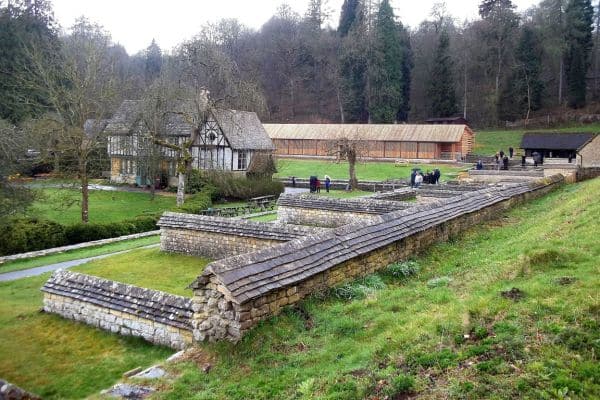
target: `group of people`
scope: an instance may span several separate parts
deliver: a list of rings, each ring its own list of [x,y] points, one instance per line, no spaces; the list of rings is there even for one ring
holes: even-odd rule
[[[513,147],[509,147],[509,154],[505,154],[503,150],[499,150],[495,155],[495,159],[496,169],[498,170],[502,169],[503,170],[508,170],[509,164],[509,158],[512,159],[514,152],[514,151]]]
[[[321,189],[321,183],[320,179],[316,176],[310,176],[309,183],[310,189],[310,193],[320,193]],[[327,193],[329,193],[331,185],[331,178],[327,175],[325,175],[325,188]]]
[[[413,170],[410,176],[410,180],[411,188],[418,188],[422,183],[429,184],[438,184],[441,176],[440,170],[436,168],[433,172],[427,171],[425,175],[419,169],[413,169]]]

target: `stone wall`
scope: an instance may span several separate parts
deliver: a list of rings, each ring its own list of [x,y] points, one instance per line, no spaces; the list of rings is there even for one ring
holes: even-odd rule
[[[110,332],[128,336],[141,337],[150,342],[181,350],[192,342],[192,328],[190,319],[192,315],[192,303],[191,299],[95,277],[63,270],[57,270],[41,289],[44,294],[43,307],[45,312],[53,313],[103,329]]]
[[[515,170],[506,171],[502,170],[468,170],[469,177],[476,182],[496,183],[505,182],[530,182],[538,180],[544,176],[544,172],[541,170],[537,171],[523,170],[525,171]]]
[[[412,207],[414,203],[395,201],[387,201],[368,198],[339,199],[312,195],[281,195],[278,201],[278,219],[281,223],[324,227],[338,227],[359,221],[367,223],[375,216]]]
[[[506,209],[522,201],[541,196],[563,182],[563,176],[556,176],[532,183],[507,185],[464,194],[407,210],[402,210],[374,217],[368,224],[356,223],[318,234],[299,239],[251,254],[242,255],[214,262],[208,265],[203,273],[191,286],[194,290],[194,315],[192,321],[195,339],[199,341],[225,339],[236,341],[240,339],[244,332],[263,320],[279,313],[283,307],[297,302],[314,292],[370,274],[393,262],[410,257],[425,247],[437,242],[445,240],[478,223],[498,216]]]
[[[161,250],[165,251],[202,256],[214,259],[218,259],[244,253],[252,252],[318,232],[318,228],[299,226],[291,226],[278,223],[269,223],[217,217],[165,212],[157,224],[161,227]]]
[[[594,138],[585,145],[578,153],[578,160],[581,166],[585,168],[600,168],[600,134],[596,134]]]

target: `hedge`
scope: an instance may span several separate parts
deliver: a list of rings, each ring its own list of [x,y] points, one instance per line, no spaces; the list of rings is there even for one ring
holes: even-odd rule
[[[27,252],[97,240],[149,231],[157,229],[156,225],[159,215],[141,216],[115,223],[107,223],[103,224],[91,223],[86,224],[80,223],[65,226],[52,221],[36,218],[24,218],[12,219],[0,226],[0,256]]]

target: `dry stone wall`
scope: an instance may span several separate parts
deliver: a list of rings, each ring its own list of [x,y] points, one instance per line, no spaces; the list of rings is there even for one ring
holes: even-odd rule
[[[150,342],[181,350],[192,342],[192,333],[191,316],[193,316],[191,299],[95,277],[63,270],[57,270],[41,289],[44,294],[44,311],[57,314],[69,319],[80,321],[107,331],[127,336],[141,337]]]
[[[226,218],[167,212],[165,212],[157,224],[161,227],[161,250],[165,251],[202,256],[214,259],[218,259],[244,253],[252,252],[318,232],[321,229],[304,226],[293,226],[276,223],[259,222]]]
[[[414,203],[395,201],[387,201],[369,198],[340,199],[308,195],[281,195],[278,201],[278,220],[283,223],[292,224],[325,227],[338,227],[359,221],[369,223],[375,216],[412,207]]]
[[[208,265],[203,273],[191,286],[194,290],[192,326],[194,330],[194,338],[199,341],[225,339],[236,341],[248,330],[262,320],[279,313],[283,307],[297,302],[312,293],[374,272],[392,262],[406,258],[435,242],[442,241],[482,221],[496,217],[504,210],[521,201],[540,196],[562,183],[564,178],[559,175],[532,183],[513,184],[486,189],[436,201],[429,204],[374,217],[370,224],[358,223],[348,225],[326,232],[295,240],[257,252],[217,261]]]

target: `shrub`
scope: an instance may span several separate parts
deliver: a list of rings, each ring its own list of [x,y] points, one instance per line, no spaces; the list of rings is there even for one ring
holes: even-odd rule
[[[174,211],[178,212],[194,214],[199,214],[203,211],[207,209],[212,205],[211,196],[209,192],[203,191],[187,197],[183,205],[174,209]]]
[[[20,218],[10,220],[2,225],[0,232],[0,255],[6,255],[26,252],[61,246],[67,244],[64,227],[56,222],[35,218]]]
[[[394,263],[387,266],[385,272],[388,275],[398,279],[406,279],[412,276],[417,274],[420,270],[420,266],[417,262],[412,260],[402,262]]]
[[[340,299],[347,300],[362,299],[372,294],[376,291],[385,288],[385,284],[378,275],[370,275],[362,279],[356,281],[332,288],[331,291],[334,296]]]
[[[415,379],[409,375],[401,374],[391,379],[390,385],[391,385],[388,395],[395,396],[404,394],[408,394],[414,391],[415,383]]]
[[[236,175],[232,173],[222,172],[212,172],[206,176],[209,185],[214,187],[216,198],[236,199],[245,200],[255,197],[270,195],[279,196],[284,190],[284,186],[281,182],[272,180],[271,178],[263,178],[249,179],[245,177]]]

